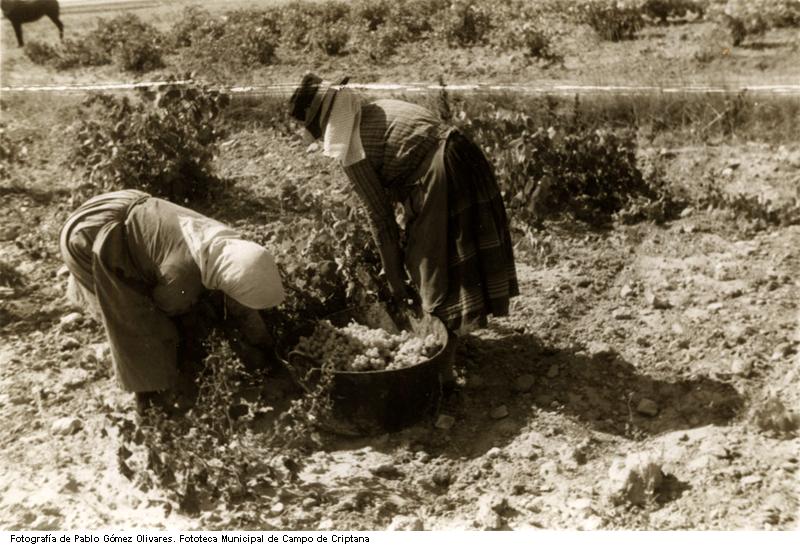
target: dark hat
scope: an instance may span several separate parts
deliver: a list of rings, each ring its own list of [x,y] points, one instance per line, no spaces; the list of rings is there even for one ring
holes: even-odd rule
[[[299,86],[293,93],[290,99],[290,116],[303,123],[305,127],[309,128],[318,116],[322,121],[326,115],[336,91],[341,86],[347,84],[349,77],[345,76],[338,77],[328,83],[313,73],[307,73],[303,78]]]

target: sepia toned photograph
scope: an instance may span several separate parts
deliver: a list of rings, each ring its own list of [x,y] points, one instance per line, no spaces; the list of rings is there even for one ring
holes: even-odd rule
[[[332,533],[332,542],[369,542],[344,532],[445,531],[670,531],[796,531],[800,524],[800,0],[0,0],[0,511],[0,531],[308,531]]]

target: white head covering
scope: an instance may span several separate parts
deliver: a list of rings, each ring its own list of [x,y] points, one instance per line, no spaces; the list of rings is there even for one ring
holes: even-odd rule
[[[180,216],[179,220],[180,226],[190,252],[200,270],[202,283],[207,289],[223,291],[227,295],[246,307],[257,309],[269,308],[280,304],[284,298],[284,292],[278,269],[273,257],[260,245],[242,239],[239,234],[223,224],[209,218]]]
[[[325,129],[323,140],[323,155],[337,159],[346,167],[364,159],[365,155],[360,136],[361,100],[350,88],[342,86],[338,89],[333,97],[333,103],[330,108],[330,114]]]

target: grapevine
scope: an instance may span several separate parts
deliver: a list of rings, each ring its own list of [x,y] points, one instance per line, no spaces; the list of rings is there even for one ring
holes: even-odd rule
[[[358,372],[402,369],[423,363],[438,352],[442,346],[433,334],[418,338],[408,331],[392,334],[382,329],[373,329],[354,321],[341,328],[334,327],[329,320],[323,320],[317,324],[312,334],[306,337],[301,337],[294,350],[310,357],[320,363],[322,367],[339,371],[354,371]]]

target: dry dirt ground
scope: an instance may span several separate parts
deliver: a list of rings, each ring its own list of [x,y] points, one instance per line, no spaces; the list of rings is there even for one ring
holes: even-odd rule
[[[572,222],[550,223],[531,238],[518,237],[517,253],[522,295],[514,300],[511,315],[470,336],[459,350],[458,369],[464,384],[461,392],[416,426],[397,433],[357,440],[331,436],[309,456],[298,477],[305,495],[281,495],[278,490],[264,496],[264,529],[710,529],[797,529],[799,520],[800,438],[781,429],[800,404],[799,226],[757,228],[723,210],[690,207],[676,220],[663,225],[644,223],[595,232]],[[3,122],[15,138],[28,138],[28,163],[20,167],[25,184],[0,187],[0,261],[14,265],[20,281],[0,291],[0,528],[41,530],[91,528],[211,529],[240,527],[225,509],[212,509],[191,517],[177,512],[158,488],[143,490],[119,471],[119,430],[109,417],[132,418],[132,396],[119,391],[111,377],[103,330],[85,314],[76,322],[61,323],[68,313],[57,245],[58,227],[72,208],[76,175],[63,162],[69,143],[62,138],[75,106],[67,100],[47,111],[29,106],[3,112]],[[666,171],[671,183],[691,189],[707,174],[724,190],[764,195],[781,203],[800,196],[800,142],[775,145],[738,141],[672,150]],[[238,178],[237,186],[258,202],[272,199],[277,183],[314,168],[316,183],[343,185],[343,178],[319,157],[307,155],[298,143],[257,127],[232,135],[216,160],[221,175]],[[295,394],[278,373],[263,385],[264,395],[280,403]],[[233,203],[222,200],[209,210],[222,220],[245,222]],[[25,73],[4,62],[4,81],[23,82]],[[747,60],[734,69],[758,80]],[[769,61],[787,69],[784,56]],[[488,76],[513,81],[514,73]],[[9,37],[3,36],[3,55],[8,54]],[[663,151],[643,148],[642,156]]]
[[[523,294],[514,301],[512,315],[469,337],[458,356],[465,387],[434,416],[403,432],[357,441],[331,437],[309,459],[300,476],[316,499],[265,497],[266,506],[284,504],[269,522],[276,528],[380,529],[391,525],[427,528],[627,528],[678,529],[797,528],[798,439],[769,433],[759,426],[755,412],[777,398],[787,407],[798,407],[799,334],[797,301],[800,231],[796,226],[751,232],[737,228],[734,219],[719,211],[687,210],[682,219],[665,225],[619,226],[607,232],[584,231],[572,224],[551,225],[531,244],[521,238],[518,268]],[[5,528],[205,528],[226,523],[224,511],[189,518],[171,511],[157,489],[144,492],[118,472],[116,430],[107,415],[131,413],[131,395],[119,392],[110,377],[102,330],[87,318],[79,328],[58,323],[67,312],[56,252],[56,229],[71,205],[63,195],[33,183],[22,191],[4,191],[2,259],[17,265],[25,286],[3,294],[0,404],[2,453],[0,525]],[[295,162],[299,146],[284,143],[263,154],[269,139],[253,130],[229,146],[219,161],[275,179],[275,170]],[[767,173],[758,188],[783,191],[800,170],[800,148],[793,148],[785,162],[774,149],[758,154]],[[664,475],[651,491],[628,487],[637,469],[617,467],[630,456],[642,456],[636,463],[655,464]],[[746,146],[706,155],[703,168],[723,169],[729,160],[748,151]],[[291,394],[278,377],[263,387],[277,397]],[[250,185],[254,194],[269,193],[269,181]],[[453,418],[448,429],[435,426],[443,414]],[[319,177],[340,185],[342,178],[324,173]]]

